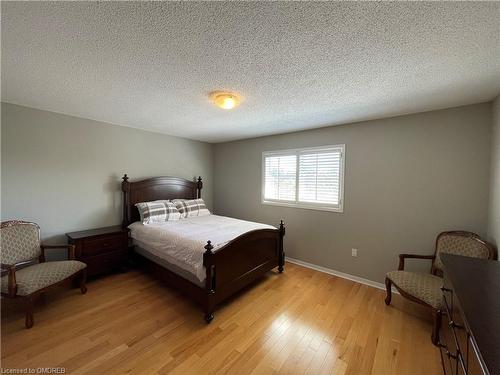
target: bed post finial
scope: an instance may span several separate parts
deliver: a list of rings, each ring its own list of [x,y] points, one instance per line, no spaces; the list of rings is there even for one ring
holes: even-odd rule
[[[129,204],[129,193],[130,189],[129,182],[128,183],[129,178],[126,173],[122,178],[123,206],[122,228],[126,228],[130,223],[130,216],[129,207],[128,202]]]
[[[213,245],[212,245],[210,240],[208,240],[207,243],[208,244],[203,247],[206,249],[205,255],[206,254],[214,254],[212,253],[213,247]]]
[[[285,232],[285,228],[283,220],[281,220],[280,222],[279,229],[281,234],[282,232],[282,236],[284,236]]]
[[[197,180],[197,197],[198,199],[201,198],[201,190],[203,186],[203,184],[201,176],[199,176]]]

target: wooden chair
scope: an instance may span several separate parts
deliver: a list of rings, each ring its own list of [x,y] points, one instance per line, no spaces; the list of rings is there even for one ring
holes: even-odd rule
[[[464,231],[450,231],[440,233],[437,238],[434,255],[400,254],[398,271],[392,271],[387,273],[385,281],[387,295],[384,302],[388,305],[391,303],[391,287],[393,284],[403,297],[428,307],[432,310],[433,318],[433,328],[431,337],[433,344],[438,345],[439,341],[439,328],[441,324],[441,315],[444,308],[441,289],[443,285],[443,265],[440,258],[440,253],[447,253],[478,258],[489,259],[494,259],[496,256],[496,248],[491,244],[481,239],[477,234]],[[405,259],[423,259],[432,261],[430,273],[421,273],[404,271]]]
[[[2,272],[1,283],[1,293],[3,297],[19,299],[27,305],[25,324],[26,328],[31,328],[34,323],[33,315],[35,299],[48,289],[74,278],[79,278],[79,286],[82,294],[86,293],[86,264],[78,261],[74,260],[74,245],[40,245],[40,229],[37,224],[23,221],[7,221],[0,224],[0,232],[1,268]],[[62,261],[45,262],[45,249],[68,248],[68,260]]]

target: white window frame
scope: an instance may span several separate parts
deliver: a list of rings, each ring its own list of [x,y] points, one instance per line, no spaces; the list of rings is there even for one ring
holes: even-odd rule
[[[261,190],[261,203],[267,205],[271,205],[289,207],[327,211],[343,213],[344,203],[344,181],[345,159],[345,144],[340,144],[336,145],[332,145],[316,147],[303,148],[272,151],[266,151],[262,153]],[[299,153],[313,151],[320,152],[334,149],[340,150],[341,155],[340,159],[339,182],[339,202],[338,206],[336,205],[321,203],[301,202],[298,200],[299,194]],[[271,199],[265,199],[265,158],[269,156],[285,156],[287,155],[297,155],[296,166],[296,200],[294,201]]]

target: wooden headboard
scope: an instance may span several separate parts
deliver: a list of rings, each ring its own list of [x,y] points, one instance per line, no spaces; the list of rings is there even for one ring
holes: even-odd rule
[[[131,182],[126,173],[123,178],[122,186],[123,196],[123,218],[122,225],[124,228],[136,221],[140,220],[139,212],[135,206],[136,203],[158,200],[183,199],[192,199],[201,198],[201,190],[203,185],[201,176],[196,181],[192,181],[181,178],[165,176],[163,177],[155,177]]]

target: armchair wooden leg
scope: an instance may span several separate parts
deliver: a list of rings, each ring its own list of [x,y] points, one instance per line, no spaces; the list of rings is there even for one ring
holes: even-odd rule
[[[32,328],[34,324],[34,316],[33,318],[34,312],[34,299],[31,297],[27,297],[26,300],[26,308],[25,327],[28,329]]]
[[[79,284],[80,289],[82,294],[84,294],[87,292],[87,288],[85,284],[86,282],[87,273],[86,269],[83,269],[81,272]]]
[[[385,281],[386,289],[386,294],[385,303],[386,305],[390,305],[392,297],[392,281],[388,278],[386,277]]]
[[[437,346],[439,346],[439,331],[441,324],[442,317],[442,313],[441,310],[437,310],[433,309],[432,313],[433,317],[433,328],[431,338],[433,344]]]

